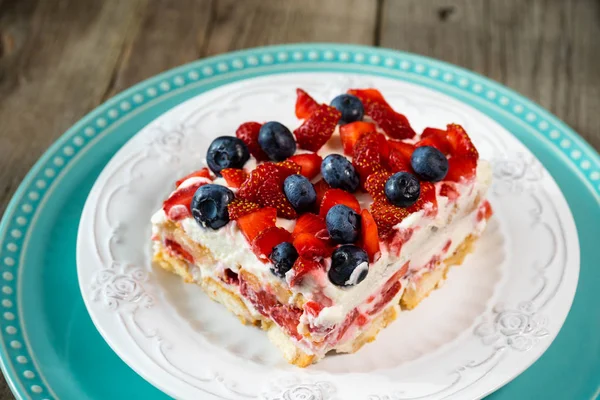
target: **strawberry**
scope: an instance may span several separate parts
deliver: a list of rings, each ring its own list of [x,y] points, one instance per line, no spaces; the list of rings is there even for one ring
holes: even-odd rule
[[[316,195],[317,195],[316,204],[319,205],[321,204],[324,195],[330,188],[330,186],[323,180],[325,179],[321,179],[312,185],[315,189]]]
[[[389,153],[389,148],[382,134],[374,133],[370,133],[359,138],[354,148],[354,156],[352,162],[356,169],[364,186],[364,184],[371,173],[387,170],[384,161]]]
[[[300,256],[306,259],[318,260],[319,259],[330,256],[333,250],[325,241],[320,239],[309,233],[300,233],[293,239],[293,244]]]
[[[193,177],[201,177],[211,179],[210,173],[208,168],[205,167],[197,171],[195,171],[176,181],[176,187],[178,187],[186,180]]]
[[[190,206],[194,195],[198,188],[207,183],[201,182],[197,182],[193,184],[177,190],[170,195],[163,203],[163,209],[168,218],[175,221],[191,216]]]
[[[253,241],[252,244],[252,249],[259,259],[265,262],[267,261],[272,252],[274,247],[283,242],[287,242],[291,240],[291,234],[284,228],[274,226],[266,229],[259,233]]]
[[[309,118],[305,120],[301,126],[294,130],[294,134],[300,148],[316,152],[330,139],[342,113],[333,107],[326,105],[320,105],[317,109]]]
[[[304,307],[303,307],[307,314],[312,316],[313,317],[317,317],[318,315],[324,307],[323,305],[314,301],[309,301],[304,304]]]
[[[388,201],[384,192],[385,185],[387,181],[392,175],[392,173],[385,171],[380,171],[370,175],[365,184],[365,189],[371,196],[375,201]]]
[[[289,159],[276,163],[276,165],[279,169],[280,175],[280,179],[282,183],[289,175],[297,174],[301,174],[302,167],[298,164],[292,160]]]
[[[386,101],[381,93],[376,89],[350,89],[347,94],[351,94],[359,98],[363,104],[363,105],[368,103],[373,102],[381,103],[389,107],[389,105]]]
[[[374,124],[367,122],[357,121],[347,124],[340,126],[340,136],[343,146],[343,151],[345,155],[353,156],[354,150],[354,146],[358,140],[361,136],[367,133],[372,133],[376,132],[376,128]]]
[[[443,182],[441,186],[440,191],[440,196],[448,197],[449,201],[454,201],[458,198],[459,194],[459,193],[452,184],[447,183]]]
[[[320,263],[316,261],[300,257],[299,256],[293,266],[294,274],[290,282],[290,286],[294,286],[300,283],[305,276],[313,271],[321,269],[322,267]]]
[[[412,168],[410,158],[406,158],[401,152],[394,148],[391,148],[387,162],[391,171],[394,172],[404,171],[408,172],[412,172]]]
[[[277,214],[277,209],[268,206],[267,208],[263,208],[251,213],[238,218],[237,223],[239,228],[249,242],[252,243],[259,233],[266,229],[275,225]]]
[[[233,188],[240,188],[241,184],[248,178],[248,173],[242,169],[232,168],[228,168],[221,170],[221,174],[227,183],[227,185]]]
[[[281,329],[289,335],[292,336],[298,340],[302,340],[302,335],[298,334],[297,328],[300,322],[300,318],[302,314],[302,310],[295,307],[289,306],[283,306],[279,307],[275,307],[271,313],[271,317],[275,323],[281,327]]]
[[[251,202],[237,198],[236,197],[233,201],[228,204],[228,208],[229,218],[232,220],[236,220],[241,217],[256,211],[260,208],[259,204]]]
[[[463,156],[451,156],[448,160],[448,172],[444,180],[448,181],[459,182],[464,178],[468,180],[474,178],[476,171],[477,161],[471,158]]]
[[[418,211],[425,208],[427,205],[429,212],[427,213],[435,214],[437,211],[437,203],[435,191],[435,187],[432,183],[421,181],[420,184],[420,194],[418,200],[412,205],[406,209],[410,213]]]
[[[479,221],[484,220],[482,219],[489,220],[490,219],[493,213],[493,211],[489,202],[490,201],[485,200],[480,206],[477,213],[477,221]]]
[[[447,138],[451,148],[451,152],[452,156],[459,156],[463,157],[477,161],[479,157],[478,152],[473,144],[471,140],[465,131],[460,125],[456,124],[449,124],[447,127]]]
[[[293,219],[297,216],[296,212],[288,200],[283,192],[281,182],[276,178],[271,178],[267,180],[259,187],[258,192],[257,200],[260,205],[264,207],[274,207],[277,211],[277,216],[288,219]]]
[[[280,169],[273,163],[267,162],[259,165],[251,172],[249,177],[241,186],[236,197],[250,201],[257,202],[258,188],[267,180],[271,178],[280,179]]]
[[[322,217],[315,214],[310,213],[306,213],[297,218],[296,224],[292,233],[292,238],[294,238],[300,234],[304,233],[308,233],[314,236],[321,238],[327,234],[325,221]]]
[[[310,180],[317,176],[320,172],[321,165],[322,161],[322,157],[315,153],[306,153],[304,154],[298,154],[291,157],[288,160],[295,163],[301,167],[300,174],[301,174]]]
[[[398,140],[393,140],[391,139],[387,141],[389,146],[394,149],[400,152],[404,158],[410,161],[412,154],[413,153],[415,149],[415,145]]]
[[[395,206],[386,201],[376,201],[371,204],[370,209],[371,214],[377,225],[379,237],[384,240],[393,233],[393,227],[399,223],[411,213],[407,209],[398,207]]]
[[[249,152],[259,161],[263,161],[269,159],[260,146],[258,140],[259,131],[262,125],[256,122],[247,122],[240,125],[236,131],[236,136],[244,142],[248,148]]]
[[[365,107],[365,111],[388,136],[395,139],[401,139],[412,138],[416,134],[410,125],[407,118],[403,115],[396,112],[390,107],[380,103],[371,102]]]
[[[320,205],[320,216],[325,218],[329,209],[338,204],[342,204],[347,206],[352,209],[358,213],[360,213],[360,205],[358,201],[355,196],[343,190],[334,188],[327,191],[324,195]]]
[[[310,117],[313,112],[315,112],[319,105],[311,96],[306,93],[303,89],[297,88],[296,91],[297,96],[295,108],[295,114],[298,119],[306,119]]]
[[[423,130],[423,131],[421,135],[421,138],[426,138],[430,136],[441,136],[445,137],[446,136],[446,132],[445,130],[434,128],[428,127]]]
[[[360,214],[361,216],[361,233],[360,244],[363,249],[367,252],[370,261],[373,262],[376,256],[379,251],[379,246],[378,231],[377,226],[374,219],[370,213],[367,209],[363,209]]]
[[[449,154],[450,150],[450,146],[448,141],[445,136],[430,135],[430,136],[423,138],[416,143],[415,147],[431,146],[434,147],[444,154]]]

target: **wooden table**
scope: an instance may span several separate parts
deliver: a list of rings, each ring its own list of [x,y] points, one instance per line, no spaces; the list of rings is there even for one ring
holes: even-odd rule
[[[144,79],[175,66],[200,58],[229,51],[262,45],[313,41],[367,44],[409,51],[441,59],[470,69],[503,83],[544,106],[576,130],[596,148],[600,148],[600,2],[593,0],[159,0],[0,0],[0,214],[28,170],[49,145],[83,115],[113,95]],[[13,398],[5,382],[0,382],[0,399]]]

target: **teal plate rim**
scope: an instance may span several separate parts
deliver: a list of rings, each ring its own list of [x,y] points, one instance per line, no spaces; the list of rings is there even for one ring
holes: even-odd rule
[[[1,302],[3,309],[0,336],[0,358],[2,370],[16,398],[57,398],[34,359],[28,338],[22,306],[23,259],[29,235],[46,200],[65,171],[78,160],[78,155],[92,148],[102,136],[114,130],[125,117],[132,117],[143,107],[182,92],[208,84],[219,85],[256,76],[299,71],[340,71],[391,77],[416,83],[442,92],[475,106],[493,107],[505,118],[512,118],[532,133],[541,146],[559,156],[563,165],[568,167],[586,187],[597,205],[600,201],[600,157],[594,149],[558,118],[526,98],[491,80],[468,70],[438,60],[399,51],[365,46],[322,43],[262,47],[228,53],[196,61],[157,75],[122,92],[90,112],[68,130],[45,152],[28,173],[12,198],[0,223],[0,269],[2,277]],[[581,238],[582,222],[576,221]],[[600,392],[600,384],[592,397],[597,397]],[[523,142],[523,136],[515,135]]]

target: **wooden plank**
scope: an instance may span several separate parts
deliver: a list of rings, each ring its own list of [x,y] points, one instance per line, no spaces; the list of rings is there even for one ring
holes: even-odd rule
[[[593,0],[564,1],[560,0],[512,0],[490,1],[452,0],[384,0],[380,35],[382,46],[409,51],[441,59],[476,71],[503,83],[544,106],[576,130],[597,149],[600,149],[600,120],[597,116],[597,111],[600,107],[600,74],[597,69],[600,64],[600,25],[597,18],[600,13],[600,3]]]

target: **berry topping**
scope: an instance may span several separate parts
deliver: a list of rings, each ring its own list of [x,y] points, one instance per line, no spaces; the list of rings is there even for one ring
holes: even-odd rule
[[[245,200],[236,198],[227,205],[229,214],[231,220],[236,220],[241,217],[256,211],[260,208],[259,204]]]
[[[297,218],[296,224],[292,233],[292,237],[294,238],[302,233],[308,233],[319,238],[323,238],[326,234],[326,226],[325,222],[323,218],[317,215],[310,213],[306,213]]]
[[[221,174],[227,183],[227,185],[233,188],[239,188],[242,184],[247,178],[249,174],[245,170],[241,169],[229,168],[221,170]]]
[[[239,228],[249,242],[252,243],[254,239],[259,233],[268,228],[275,226],[277,214],[277,210],[275,208],[267,207],[268,208],[263,208],[238,218],[236,222],[237,222]]]
[[[400,152],[403,157],[409,161],[415,149],[415,145],[401,141],[397,140],[388,140],[388,144],[391,148],[395,149]]]
[[[319,213],[321,217],[325,218],[330,209],[334,206],[338,204],[342,204],[347,206],[352,209],[356,212],[360,212],[360,205],[358,201],[355,196],[351,194],[340,189],[334,189],[329,189],[324,195],[320,207],[320,211]]]
[[[288,159],[281,162],[276,163],[276,165],[279,169],[282,182],[288,176],[294,174],[300,174],[301,170],[301,166],[293,161]]]
[[[361,227],[361,219],[359,214],[350,208],[341,204],[339,204],[332,207],[328,212],[326,218],[326,224],[330,238],[337,243],[353,243],[357,241]]]
[[[290,286],[295,286],[299,284],[307,274],[309,274],[322,268],[321,264],[318,262],[310,259],[306,259],[300,256],[297,259],[293,266],[294,274],[290,281]]]
[[[263,183],[258,190],[258,201],[261,206],[276,208],[278,217],[289,219],[293,219],[297,216],[296,212],[284,194],[282,189],[282,185],[278,179],[272,178]]]
[[[347,94],[337,95],[331,102],[330,105],[340,111],[341,115],[339,122],[340,125],[362,120],[364,115],[364,108],[362,103],[358,97],[351,95]]]
[[[195,171],[176,181],[176,187],[178,187],[185,181],[190,178],[197,177],[201,177],[211,179],[210,173],[208,169],[208,168],[205,167],[197,171]]]
[[[270,159],[274,161],[282,161],[294,154],[296,150],[296,144],[293,136],[289,129],[280,123],[273,121],[264,124],[260,129],[258,137],[258,142],[260,146]]]
[[[246,145],[251,155],[255,157],[259,161],[263,161],[268,160],[268,156],[264,152],[260,146],[258,140],[259,132],[262,125],[256,122],[247,122],[240,125],[236,131],[236,137],[242,140]]]
[[[356,169],[360,177],[363,186],[369,176],[373,173],[386,170],[384,161],[386,160],[389,154],[389,146],[383,135],[378,133],[370,133],[363,136],[358,140],[354,148],[354,157],[352,162]]]
[[[462,179],[472,179],[475,175],[478,157],[478,153],[464,129],[460,125],[452,124],[447,126],[447,137],[450,144],[452,157],[448,160],[449,164],[446,180],[458,182]]]
[[[377,225],[380,238],[385,239],[389,237],[393,232],[393,227],[399,223],[411,213],[408,209],[395,206],[386,201],[376,201],[370,205],[370,211]]]
[[[297,96],[295,108],[295,113],[297,118],[301,119],[305,119],[309,118],[312,113],[319,107],[319,104],[309,95],[303,90],[298,88],[296,90]]]
[[[459,197],[459,193],[451,183],[442,183],[440,190],[440,196],[449,197],[447,198],[451,201],[455,201]]]
[[[189,217],[191,216],[190,211],[192,200],[198,188],[206,184],[205,182],[196,182],[188,186],[178,189],[169,196],[163,203],[163,209],[168,218],[174,221]]]
[[[484,220],[482,219],[489,220],[490,219],[493,213],[493,211],[489,202],[490,201],[485,200],[481,205],[478,210],[477,215],[477,221],[479,221]]]
[[[283,190],[286,197],[294,209],[298,212],[308,211],[314,207],[316,200],[316,193],[314,188],[310,181],[305,177],[301,175],[290,175],[285,180],[283,186]]]
[[[354,192],[358,187],[360,182],[359,177],[355,168],[347,158],[338,154],[329,154],[323,161],[321,165],[321,173],[324,179],[331,188],[338,188],[350,192]]]
[[[330,139],[341,115],[337,109],[326,105],[320,105],[313,114],[309,118],[305,120],[303,124],[294,131],[298,144],[300,148],[316,152]]]
[[[234,199],[234,195],[232,191],[224,186],[213,184],[208,184],[199,187],[193,196],[191,204],[191,212],[194,218],[199,224],[205,228],[209,228],[216,230],[227,224],[230,220],[227,205]]]
[[[265,181],[272,178],[283,181],[281,177],[281,170],[275,163],[267,162],[257,166],[250,174],[249,178],[243,183],[238,192],[237,197],[249,201],[258,202],[258,190]]]
[[[448,171],[448,160],[443,153],[434,147],[428,146],[417,147],[413,153],[411,159],[411,165],[416,174],[423,180],[436,182],[443,180]]]
[[[322,157],[315,153],[307,153],[303,154],[294,155],[288,159],[301,167],[300,173],[308,179],[312,179],[318,175],[320,171],[322,161],[323,161]]]
[[[316,192],[317,198],[317,205],[320,205],[324,196],[325,193],[330,189],[331,189],[329,185],[326,183],[324,179],[321,179],[312,185],[314,186]]]
[[[332,250],[328,244],[325,241],[318,238],[309,233],[302,233],[294,237],[293,244],[300,256],[306,259],[318,260],[330,256]]]
[[[378,230],[375,221],[369,211],[365,209],[363,209],[360,214],[361,216],[361,231],[360,246],[367,252],[370,261],[374,261],[375,257],[379,251],[379,245]]]
[[[385,185],[387,181],[392,175],[392,174],[386,171],[382,171],[370,175],[365,184],[365,188],[367,191],[375,201],[386,201],[387,199],[385,195]]]
[[[369,122],[357,121],[341,126],[339,130],[341,139],[343,146],[343,151],[345,155],[353,156],[354,152],[354,146],[360,137],[368,133],[372,133],[376,132],[376,128],[374,124]]]
[[[270,227],[259,233],[253,241],[252,244],[252,249],[258,258],[266,262],[268,258],[271,254],[275,246],[279,245],[281,243],[291,241],[291,234],[283,228],[274,226],[276,227]]]
[[[207,152],[207,163],[212,172],[221,177],[221,170],[227,168],[242,168],[250,156],[248,149],[245,143],[238,138],[229,136],[222,136],[215,139],[211,144]]]
[[[274,247],[270,255],[270,259],[272,263],[270,268],[272,273],[281,278],[284,278],[286,273],[291,270],[298,257],[298,253],[292,243],[288,242],[282,242]]]
[[[337,286],[347,287],[348,286],[353,286],[363,281],[367,275],[368,271],[368,255],[364,250],[354,245],[342,245],[335,250],[332,255],[331,264],[328,274],[330,281]]]
[[[408,207],[414,204],[418,200],[420,193],[420,184],[417,178],[413,175],[407,172],[398,172],[391,176],[386,182],[384,191],[387,198],[394,205],[401,207]]]
[[[394,148],[391,148],[387,162],[388,162],[389,167],[392,172],[407,171],[412,171],[412,168],[410,164],[410,157],[406,158],[401,152]]]
[[[445,131],[433,130],[432,128],[428,128],[425,130],[430,129],[428,136],[424,137],[422,135],[421,140],[414,145],[417,147],[429,146],[434,147],[444,154],[448,154],[450,151],[450,145],[446,137]]]

